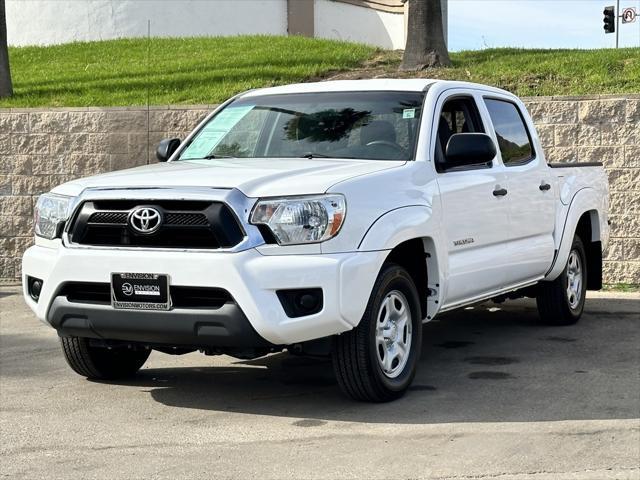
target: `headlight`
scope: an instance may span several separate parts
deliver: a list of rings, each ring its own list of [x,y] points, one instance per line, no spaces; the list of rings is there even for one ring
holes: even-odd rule
[[[49,239],[57,238],[61,234],[61,229],[68,217],[72,198],[54,194],[43,194],[38,199],[35,209],[35,235]]]
[[[334,194],[328,195],[266,199],[258,201],[251,215],[250,222],[255,225],[267,225],[280,245],[287,245],[322,242],[331,238],[337,234],[341,227],[346,213],[346,204],[343,195]]]

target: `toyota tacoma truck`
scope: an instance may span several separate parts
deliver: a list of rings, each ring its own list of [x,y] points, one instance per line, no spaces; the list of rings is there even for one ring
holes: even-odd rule
[[[402,395],[413,380],[421,353],[422,325],[442,313],[492,299],[535,297],[542,322],[555,325],[574,324],[583,312],[586,291],[602,288],[602,257],[609,238],[607,180],[601,164],[548,164],[534,125],[522,101],[507,91],[471,83],[418,79],[379,79],[300,84],[248,91],[234,97],[209,114],[186,139],[164,139],[157,148],[158,163],[71,181],[40,197],[35,208],[35,245],[27,250],[22,261],[24,297],[39,319],[57,330],[65,358],[74,372],[92,379],[111,379],[132,375],[142,367],[152,350],[175,355],[194,351],[251,358],[282,351],[331,355],[338,384],[347,395],[360,401],[389,401]]]

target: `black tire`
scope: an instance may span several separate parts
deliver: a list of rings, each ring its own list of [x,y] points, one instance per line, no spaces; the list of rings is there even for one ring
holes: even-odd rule
[[[552,282],[540,282],[536,300],[540,317],[543,322],[550,325],[571,325],[578,322],[582,314],[584,308],[586,293],[587,267],[585,249],[580,237],[575,235],[567,262],[561,275]],[[572,298],[568,291],[570,279],[570,265],[573,254],[580,261],[580,287],[575,289],[579,291],[579,299]]]
[[[110,349],[91,345],[89,339],[78,337],[60,337],[63,354],[68,364],[79,375],[92,379],[117,379],[124,378],[134,375],[144,364],[150,354],[150,349],[141,349],[137,350],[121,348]]]
[[[364,315],[357,328],[334,337],[332,353],[332,362],[339,386],[346,395],[356,400],[371,402],[385,402],[399,398],[405,393],[414,378],[420,356],[422,337],[422,323],[418,293],[411,277],[405,269],[395,264],[385,263],[376,281]],[[394,339],[401,335],[403,344],[411,337],[406,360],[400,369],[400,364],[396,364],[397,371],[394,378],[390,378],[383,370],[378,357],[387,355],[377,341],[379,315],[387,315],[381,311],[383,301],[394,301],[393,298],[399,299],[396,292],[400,292],[401,302],[407,301],[411,319],[406,320],[406,324],[411,324],[411,328],[402,331],[394,326]]]

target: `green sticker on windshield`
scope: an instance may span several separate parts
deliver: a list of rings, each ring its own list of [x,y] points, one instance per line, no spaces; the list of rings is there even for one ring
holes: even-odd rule
[[[415,108],[411,108],[413,109],[404,109],[403,112],[403,119],[411,119],[415,118]]]

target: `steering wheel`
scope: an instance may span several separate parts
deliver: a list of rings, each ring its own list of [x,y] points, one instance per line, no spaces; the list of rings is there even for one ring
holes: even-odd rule
[[[405,153],[405,150],[398,144],[394,142],[385,140],[377,140],[369,142],[365,145],[368,146],[383,146],[390,147],[396,150],[400,153]]]

